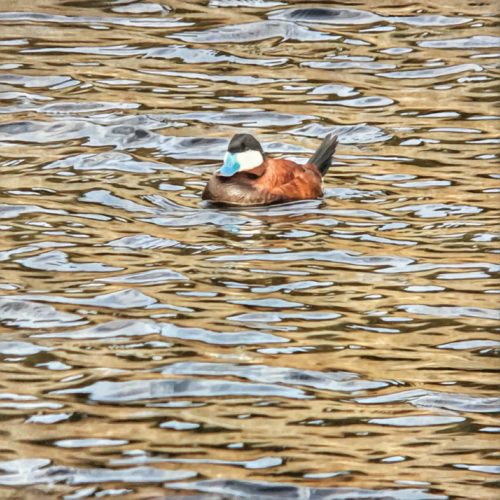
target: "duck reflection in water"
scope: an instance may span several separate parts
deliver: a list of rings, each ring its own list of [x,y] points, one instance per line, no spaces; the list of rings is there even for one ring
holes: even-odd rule
[[[271,158],[265,154],[261,145],[255,137],[249,134],[236,134],[230,141],[223,166],[213,174],[202,194],[202,198],[218,204],[243,206],[276,204],[293,201],[319,198],[323,196],[322,179],[330,167],[332,157],[337,145],[337,137],[332,135],[326,136],[317,150],[309,161],[303,165],[298,164],[291,160]]]

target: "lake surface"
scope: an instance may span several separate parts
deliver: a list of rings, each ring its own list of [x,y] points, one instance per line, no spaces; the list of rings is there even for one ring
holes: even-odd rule
[[[73,498],[292,499],[498,499],[499,259],[498,85],[500,45],[496,2],[309,2],[261,0],[173,0],[166,3],[40,0],[0,3],[0,414],[0,498]],[[325,179],[325,199],[260,208],[220,210],[201,203],[201,190],[223,157],[229,138],[242,131],[255,133],[268,153],[305,162],[327,132],[337,132],[340,142],[333,166]]]

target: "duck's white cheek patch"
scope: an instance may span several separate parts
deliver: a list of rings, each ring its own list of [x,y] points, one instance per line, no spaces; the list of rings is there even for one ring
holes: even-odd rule
[[[249,170],[257,167],[263,163],[263,158],[262,154],[258,151],[252,150],[251,150],[235,154],[240,167],[240,171]]]

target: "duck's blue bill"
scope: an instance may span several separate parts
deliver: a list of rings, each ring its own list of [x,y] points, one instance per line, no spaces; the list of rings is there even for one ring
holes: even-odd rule
[[[226,153],[223,166],[220,168],[218,173],[223,176],[231,176],[235,174],[239,169],[240,165],[236,159],[236,156],[230,153]]]

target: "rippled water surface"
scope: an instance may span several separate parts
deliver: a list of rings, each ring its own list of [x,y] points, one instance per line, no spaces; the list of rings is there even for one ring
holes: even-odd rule
[[[498,374],[499,285],[498,214],[499,199],[497,82],[500,45],[496,2],[306,2],[283,0],[109,1],[0,1],[0,405],[1,409],[0,492],[2,498],[231,498],[498,499]],[[325,199],[262,208],[223,210],[201,204],[200,193],[212,171],[219,165],[232,133],[254,132],[269,153],[304,162],[328,131],[341,138],[334,164],[325,179]]]

